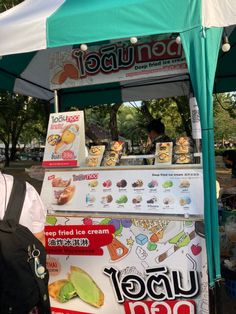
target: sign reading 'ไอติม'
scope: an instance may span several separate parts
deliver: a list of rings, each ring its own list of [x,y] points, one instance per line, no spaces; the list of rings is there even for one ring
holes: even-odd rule
[[[50,56],[50,81],[51,89],[65,88],[122,81],[134,79],[160,76],[183,73],[187,73],[187,66],[182,47],[176,43],[175,38],[171,38],[160,40],[155,40],[146,38],[135,45],[131,45],[130,42],[116,42],[104,45],[89,47],[88,51],[83,51],[79,48],[66,48],[53,50]]]

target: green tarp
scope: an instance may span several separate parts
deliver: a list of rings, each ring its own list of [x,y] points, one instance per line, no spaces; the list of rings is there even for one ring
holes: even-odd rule
[[[47,19],[47,47],[53,47],[81,43],[88,43],[114,39],[128,38],[132,36],[145,36],[149,35],[184,31],[201,25],[201,1],[197,0],[129,0],[104,0],[100,1],[94,0],[71,0],[65,2],[52,16]]]
[[[218,279],[221,277],[220,272],[220,262],[219,258],[220,254],[218,216],[218,208],[216,198],[216,185],[215,166],[214,143],[213,107],[213,97],[212,97],[214,78],[222,32],[220,28],[213,28],[206,30],[200,28],[188,31],[181,34],[184,48],[189,69],[194,91],[199,105],[202,133],[203,166],[204,174],[204,185],[205,229],[207,249],[210,285],[214,285],[214,279]]]

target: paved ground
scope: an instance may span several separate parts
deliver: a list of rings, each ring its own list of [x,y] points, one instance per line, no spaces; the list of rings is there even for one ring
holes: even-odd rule
[[[40,166],[40,162],[26,161],[17,161],[19,162],[12,163],[10,167],[2,170],[3,173],[11,174],[15,176],[25,180],[31,183],[36,189],[40,193],[42,185],[42,181],[31,178],[25,170],[25,168],[29,168],[32,166]],[[217,304],[216,309],[211,310],[211,314],[236,314],[236,298],[234,299],[228,296],[226,292],[224,283],[223,282],[218,290],[216,296]],[[216,174],[217,178],[222,188],[226,185],[230,184],[230,170],[226,169],[222,164],[221,157],[217,157],[216,160],[217,173]]]
[[[225,284],[223,283],[222,283],[220,288],[217,290],[219,290],[216,295],[216,310],[211,313],[212,314],[235,314],[236,312],[236,298],[233,298],[228,295],[225,288]]]

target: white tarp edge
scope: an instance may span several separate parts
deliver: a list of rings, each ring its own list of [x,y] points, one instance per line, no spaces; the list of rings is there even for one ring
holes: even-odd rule
[[[202,0],[202,22],[203,26],[208,27],[224,27],[232,25],[236,25],[236,0]]]
[[[1,14],[0,19],[0,56],[18,53],[22,53],[31,51],[35,51],[46,48],[46,19],[51,15],[66,1],[64,0],[55,0],[51,1],[47,0],[27,0]]]
[[[189,90],[189,82],[184,82],[180,81],[178,82],[168,82],[164,84],[160,84],[148,86],[133,87],[125,89],[122,90],[122,99],[124,102],[127,101],[131,101],[146,100],[163,98],[172,97],[178,96],[189,95],[190,91]]]

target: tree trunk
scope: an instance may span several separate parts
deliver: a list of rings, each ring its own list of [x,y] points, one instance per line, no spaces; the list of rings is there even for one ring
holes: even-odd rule
[[[15,161],[16,159],[16,150],[17,152],[16,146],[13,142],[12,145],[10,156],[10,161]]]
[[[9,167],[10,165],[9,150],[9,144],[8,143],[4,143],[5,145],[5,167]]]
[[[110,110],[110,117],[109,126],[111,134],[111,138],[113,141],[117,141],[119,138],[118,130],[117,119],[117,113],[119,109],[122,104],[113,104],[115,105],[111,105]]]
[[[222,142],[221,140],[222,144],[222,147],[226,146],[225,145],[225,139],[223,134],[222,137]]]

